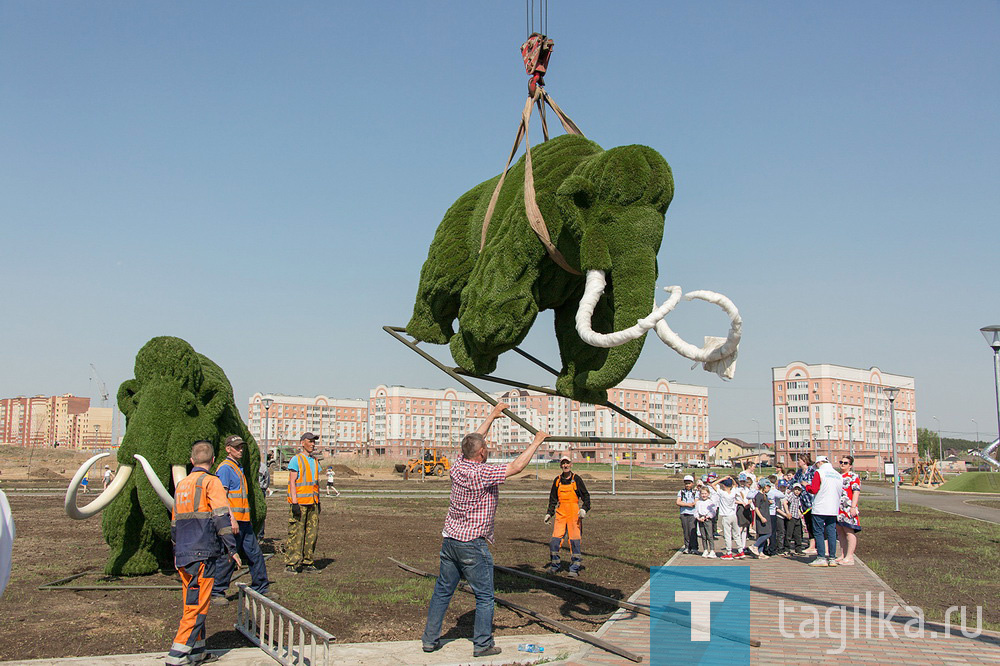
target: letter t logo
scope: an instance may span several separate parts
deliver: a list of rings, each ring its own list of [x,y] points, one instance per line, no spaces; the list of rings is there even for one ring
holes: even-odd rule
[[[710,641],[711,616],[710,611],[711,603],[724,601],[728,595],[729,591],[675,591],[675,602],[689,602],[691,606],[691,641]]]

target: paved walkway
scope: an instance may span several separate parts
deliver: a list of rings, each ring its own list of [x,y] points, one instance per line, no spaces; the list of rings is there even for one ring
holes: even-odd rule
[[[1000,495],[977,493],[957,493],[907,489],[901,486],[899,492],[900,504],[906,503],[918,505],[957,515],[1000,524],[1000,509],[976,504],[974,500],[1000,499]],[[880,500],[893,501],[893,488],[871,485],[863,487],[862,503],[866,496]]]
[[[913,617],[899,609],[891,621],[880,622],[879,593],[887,617],[893,606],[905,607],[905,602],[862,562],[852,567],[814,568],[807,566],[808,559],[775,557],[762,561],[750,559],[725,562],[677,554],[667,566],[719,566],[747,569],[747,583],[752,599],[748,606],[745,636],[761,641],[761,647],[755,648],[753,664],[771,664],[807,660],[812,663],[836,663],[840,666],[855,664],[902,663],[911,666],[949,664],[1000,664],[1000,635],[985,632],[976,639],[963,638],[956,625],[951,631],[956,635],[944,637],[945,626],[930,621],[924,622],[924,637],[907,637],[903,631],[905,623]],[[603,639],[643,656],[643,664],[650,661],[649,618],[620,610],[596,634]],[[633,663],[592,646],[577,652],[564,663],[575,666],[625,665]],[[821,621],[817,638],[806,638],[793,634],[805,616],[792,610],[792,604],[799,609],[804,605],[819,608]],[[821,618],[830,606],[845,606],[847,622],[843,624],[838,610],[834,615],[834,637],[827,635]],[[650,603],[650,589],[648,583],[630,599],[637,603]],[[846,649],[841,654],[825,653],[841,646],[840,633],[846,633]],[[779,605],[783,601],[785,610],[784,637],[779,626]],[[975,630],[975,614],[973,610],[967,626],[971,633]],[[866,592],[872,593],[872,608],[865,608]],[[855,594],[860,601],[860,611],[855,613]],[[662,658],[661,664],[672,663],[670,658]],[[878,637],[882,625],[884,638]],[[891,627],[899,637],[893,637]]]

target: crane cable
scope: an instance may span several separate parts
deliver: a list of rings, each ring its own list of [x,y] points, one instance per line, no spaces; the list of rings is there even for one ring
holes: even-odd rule
[[[563,111],[545,89],[543,79],[554,42],[541,33],[533,32],[521,47],[522,56],[527,74],[531,77],[529,81],[528,97],[523,109],[515,140],[504,169],[495,188],[486,211],[482,227],[480,251],[485,247],[488,229],[502,187],[514,156],[523,137],[525,145],[524,203],[526,215],[529,223],[553,261],[569,273],[580,275],[580,271],[571,267],[552,241],[543,217],[537,204],[528,131],[533,106],[538,106],[545,142],[549,137],[545,113],[545,104],[551,108],[568,134],[584,136],[582,131]],[[540,0],[540,25],[547,25],[547,0]],[[534,0],[525,0],[531,3],[530,17],[533,25],[533,10]],[[544,23],[541,17],[544,6]]]

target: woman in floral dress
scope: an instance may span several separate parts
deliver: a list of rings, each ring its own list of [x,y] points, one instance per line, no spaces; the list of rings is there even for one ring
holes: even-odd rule
[[[842,455],[839,460],[840,466],[843,474],[843,487],[837,521],[838,538],[842,555],[836,559],[837,563],[843,565],[855,565],[854,556],[857,545],[857,533],[861,531],[858,506],[860,498],[860,478],[853,470],[854,456]]]

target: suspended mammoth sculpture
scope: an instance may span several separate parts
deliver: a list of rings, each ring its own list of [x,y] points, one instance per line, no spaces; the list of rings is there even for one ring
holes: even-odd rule
[[[85,506],[78,508],[76,494],[80,482],[94,464],[109,453],[94,456],[79,469],[70,484],[65,499],[65,510],[72,519],[85,519],[103,512],[103,535],[111,550],[105,569],[106,574],[131,575],[151,573],[162,567],[173,568],[169,509],[172,505],[172,490],[188,472],[191,445],[201,438],[214,444],[218,463],[226,456],[222,443],[231,434],[240,435],[246,443],[242,466],[248,479],[255,479],[260,457],[258,448],[241,418],[234,399],[232,388],[222,369],[183,340],[172,337],[158,337],[149,341],[136,355],[135,378],[123,382],[118,392],[118,405],[126,420],[125,436],[118,452],[118,473],[110,486],[97,498]],[[251,518],[256,530],[262,524],[266,510],[262,493],[256,484],[249,483]],[[134,473],[137,460],[143,466],[143,473]]]
[[[418,340],[449,345],[455,362],[469,373],[484,374],[494,371],[499,355],[522,342],[540,310],[553,309],[562,365],[556,387],[561,394],[578,400],[603,403],[607,390],[625,379],[639,357],[647,331],[652,329],[668,346],[726,378],[732,377],[743,323],[732,301],[718,293],[697,291],[682,295],[680,287],[666,287],[670,297],[659,307],[654,303],[657,259],[663,234],[664,215],[675,193],[671,170],[664,158],[649,147],[634,145],[605,150],[583,137],[563,134],[532,149],[536,200],[553,244],[565,259],[566,269],[556,264],[526,220],[523,157],[512,169],[501,189],[484,238],[483,221],[499,176],[468,191],[447,211],[436,233],[423,266],[414,309],[406,331]],[[702,299],[719,305],[729,316],[732,324],[726,338],[709,337],[701,348],[685,342],[670,329],[663,318],[682,299]]]

